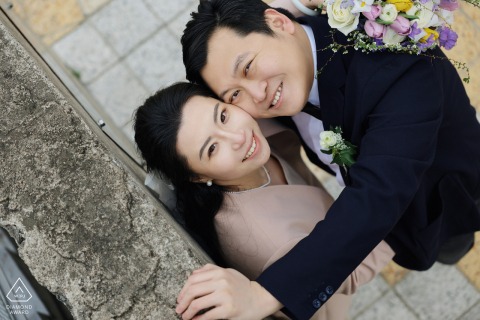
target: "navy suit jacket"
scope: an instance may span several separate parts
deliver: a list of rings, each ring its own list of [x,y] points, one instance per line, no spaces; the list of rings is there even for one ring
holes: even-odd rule
[[[305,17],[300,23],[307,23],[313,28],[317,49],[317,65],[323,68],[318,76],[318,87],[321,104],[321,117],[325,128],[340,126],[343,131],[343,137],[358,147],[356,162],[348,171],[348,184],[327,214],[326,219],[318,223],[310,235],[301,241],[290,252],[267,269],[257,280],[263,286],[285,305],[284,311],[295,319],[308,319],[332,294],[342,282],[381,240],[385,239],[396,252],[395,261],[406,269],[427,270],[435,261],[441,244],[450,236],[480,230],[480,214],[474,202],[480,198],[480,126],[456,70],[439,49],[429,52],[441,58],[395,53],[363,53],[352,49],[348,54],[334,53],[330,50],[324,50],[331,42],[330,28],[325,17]],[[310,159],[316,164],[322,165],[316,155],[305,146]],[[346,42],[345,38],[337,31],[335,35],[338,42]]]

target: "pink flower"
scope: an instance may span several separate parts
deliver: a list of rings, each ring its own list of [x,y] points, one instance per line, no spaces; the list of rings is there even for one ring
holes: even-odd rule
[[[457,0],[441,0],[439,6],[440,7],[444,9],[449,11],[453,11],[457,9],[459,5]]]
[[[390,26],[392,29],[400,35],[407,35],[410,33],[411,29],[410,23],[409,20],[404,17],[400,16],[397,16],[397,17]]]
[[[364,28],[368,36],[372,37],[373,38],[382,38],[385,27],[385,26],[380,24],[376,22],[371,20],[367,20],[365,23]]]
[[[363,15],[369,20],[373,21],[380,15],[381,11],[381,6],[379,5],[372,5],[371,8],[372,9],[368,12],[362,12]]]

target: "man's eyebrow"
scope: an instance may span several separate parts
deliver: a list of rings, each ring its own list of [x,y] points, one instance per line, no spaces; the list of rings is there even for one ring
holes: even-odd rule
[[[202,146],[199,152],[199,157],[201,161],[203,153],[203,152],[206,146],[207,146],[211,139],[209,136]],[[217,124],[217,118],[219,106],[219,104],[221,103],[217,102],[214,108],[213,119],[215,124],[216,122]]]
[[[236,75],[238,71],[239,66],[241,65],[246,58],[248,56],[249,52],[246,52],[238,56],[235,62],[233,70],[233,75]]]
[[[232,75],[234,76],[237,74],[239,66],[240,66],[249,54],[249,52],[245,52],[245,53],[240,54],[235,61]],[[224,98],[225,94],[231,89],[227,89],[225,90],[219,94],[219,96],[222,100],[226,100]]]

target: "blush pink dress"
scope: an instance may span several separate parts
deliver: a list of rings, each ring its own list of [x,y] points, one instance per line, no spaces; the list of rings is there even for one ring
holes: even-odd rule
[[[223,206],[215,218],[215,226],[218,233],[221,247],[227,261],[231,266],[253,280],[267,267],[286,253],[300,240],[309,234],[317,223],[325,218],[326,213],[333,201],[332,197],[322,189],[307,185],[301,177],[284,161],[280,157],[276,156],[282,166],[288,185],[268,186],[243,192],[226,194]],[[373,279],[375,275],[383,269],[393,257],[395,252],[383,240],[365,259],[344,282],[328,301],[315,313],[312,319],[337,320],[342,320],[347,318],[352,296],[358,286],[364,284]],[[275,316],[279,318],[289,319],[279,311]]]

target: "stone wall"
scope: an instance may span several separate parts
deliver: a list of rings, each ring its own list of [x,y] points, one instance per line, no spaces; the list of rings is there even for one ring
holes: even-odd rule
[[[168,214],[145,189],[134,173],[135,168],[94,124],[54,77],[7,21],[2,21],[0,27],[0,225],[5,228],[19,245],[19,254],[37,280],[66,304],[76,319],[174,319],[175,298],[188,272],[204,263],[207,259],[198,248],[173,221]]]

